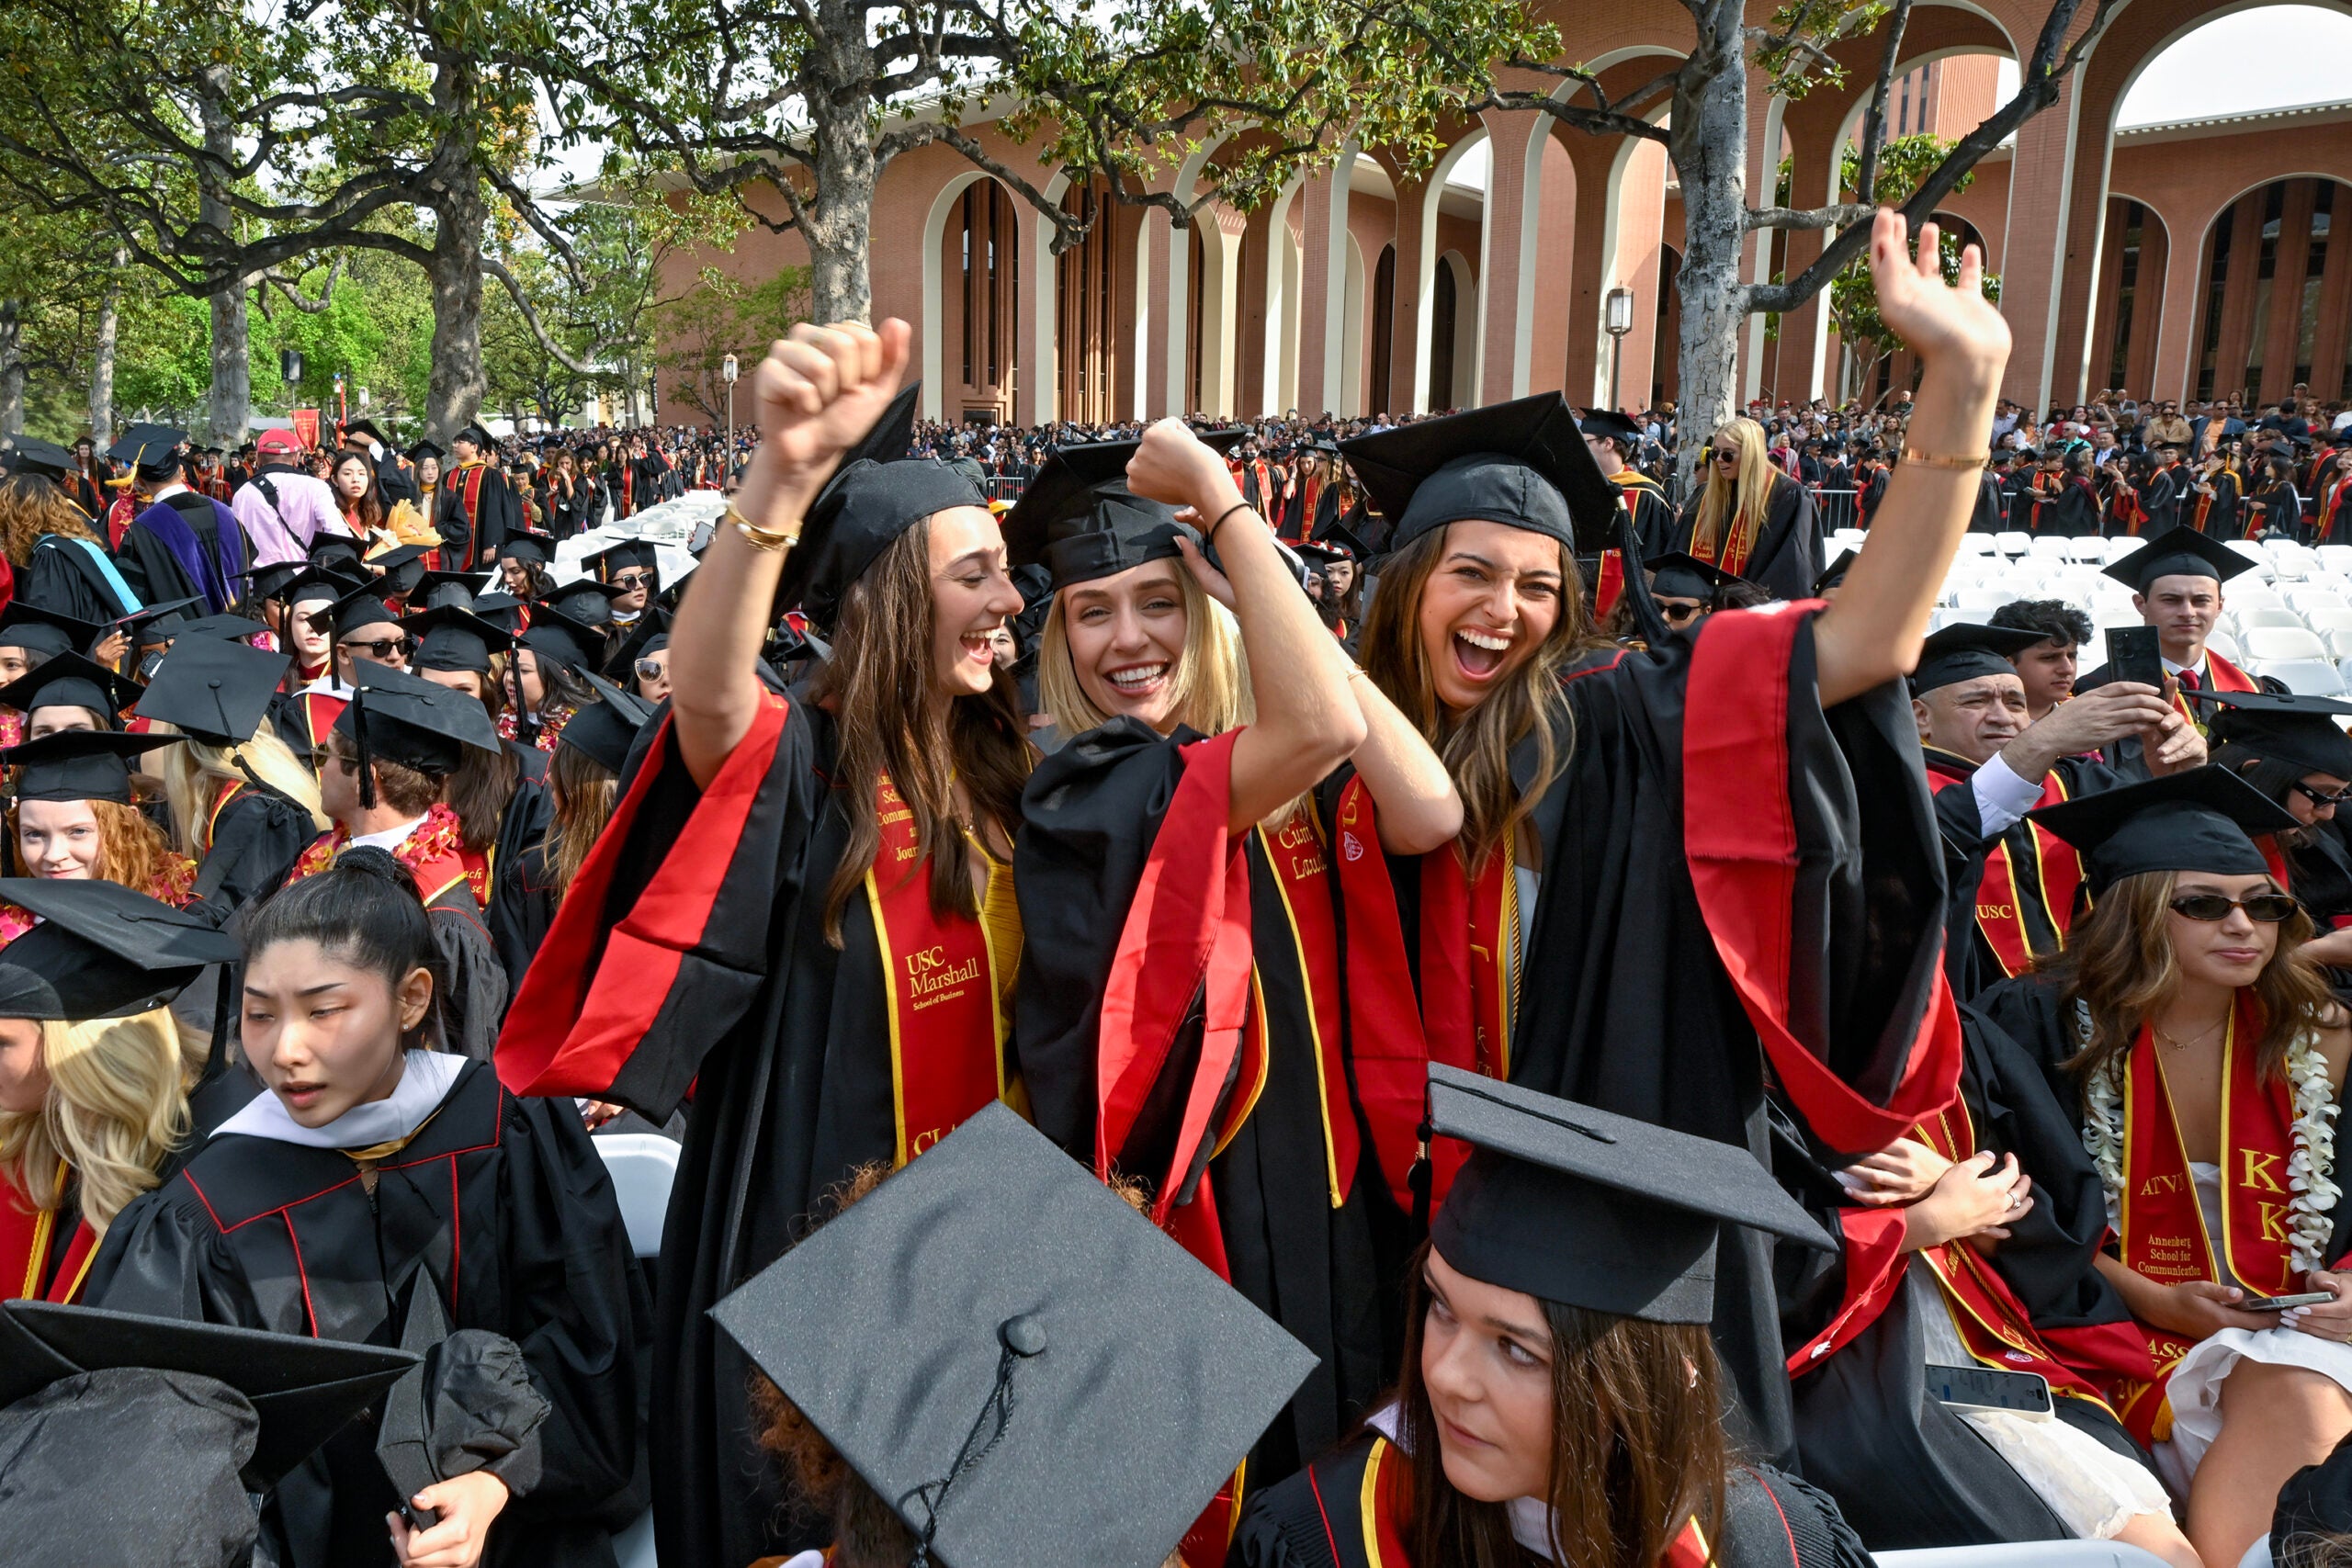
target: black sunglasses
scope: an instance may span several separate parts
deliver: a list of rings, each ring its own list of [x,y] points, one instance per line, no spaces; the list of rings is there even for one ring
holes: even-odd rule
[[[1662,603],[1657,605],[1663,619],[1677,624],[1694,619],[1706,613],[1706,608],[1703,604]]]
[[[2287,920],[2301,908],[2297,900],[2290,895],[2274,891],[2255,894],[2240,901],[2217,893],[2186,895],[2173,899],[2169,907],[2175,912],[2191,919],[2214,923],[2226,919],[2233,910],[2242,909],[2250,920],[2263,924],[2277,924]]]
[[[2352,799],[2352,787],[2332,794],[2324,793],[2301,781],[2297,781],[2291,787],[2302,795],[2316,807],[2335,807],[2343,806]]]
[[[1711,450],[1711,458],[1719,463],[1727,463],[1738,461],[1739,454],[1736,450],[1716,448]]]
[[[414,641],[410,637],[368,641],[344,641],[337,644],[339,648],[356,652],[366,651],[377,660],[388,660],[396,652],[403,657],[413,649]]]

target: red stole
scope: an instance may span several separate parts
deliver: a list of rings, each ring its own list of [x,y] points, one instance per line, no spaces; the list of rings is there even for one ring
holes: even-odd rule
[[[1347,938],[1343,951],[1350,1049],[1358,1095],[1381,1174],[1402,1210],[1412,1212],[1411,1171],[1419,1155],[1429,1055],[1420,1007],[1408,963],[1392,879],[1378,840],[1374,804],[1361,777],[1351,777],[1342,789],[1336,814],[1338,877]]]
[[[1514,837],[1490,852],[1475,878],[1468,874],[1457,846],[1421,857],[1419,944],[1422,1020],[1430,1059],[1507,1081],[1510,1071],[1510,1032],[1516,1010],[1520,932]],[[1469,1145],[1453,1139],[1431,1147],[1431,1207],[1442,1205],[1453,1177],[1469,1154]]]
[[[307,690],[298,694],[297,705],[305,732],[306,748],[314,753],[323,750],[334,725],[350,703],[350,697]]]
[[[77,1298],[95,1256],[98,1236],[85,1221],[76,1216],[74,1231],[54,1278],[43,1289],[42,1280],[55,1240],[56,1212],[33,1209],[7,1179],[0,1177],[0,1300],[39,1299],[55,1303],[72,1303]]]
[[[885,774],[876,784],[879,844],[865,882],[887,996],[895,1132],[894,1165],[902,1166],[934,1145],[967,1119],[1005,1094],[1006,981],[1019,953],[999,954],[983,920],[958,913],[940,916],[931,904],[930,869],[916,835],[911,811]]]
[[[1744,575],[1758,525],[1758,522],[1743,513],[1736,516],[1720,546],[1694,533],[1688,552],[1695,558],[1717,565],[1725,572],[1734,576]]]
[[[1348,1073],[1340,1053],[1343,1037],[1339,935],[1329,856],[1309,812],[1303,811],[1277,829],[1259,829],[1261,841],[1289,922],[1291,939],[1297,952],[1321,1099],[1327,1172],[1332,1206],[1339,1208],[1352,1190],[1362,1143],[1348,1092]]]
[[[2204,653],[2199,678],[2204,689],[2230,692],[2256,692],[2261,689],[2257,682],[2245,672],[2209,649]],[[2203,718],[2188,702],[2176,691],[2173,699],[2174,708],[2204,734],[2206,728]]]
[[[2223,1235],[2218,1241],[2208,1234],[2164,1076],[2161,1051],[2143,1024],[2126,1064],[2121,1107],[2124,1180],[2120,1221],[2121,1260],[2161,1285],[2199,1280],[2236,1284],[2250,1293],[2277,1294],[2294,1290],[2287,1167],[2293,1146],[2293,1101],[2287,1083],[2261,1081],[2255,1057],[2263,1021],[2250,991],[2243,991],[2223,1042],[2221,1135]],[[2142,1325],[2156,1371],[2154,1381],[2120,1382],[2114,1391],[2120,1415],[2143,1445],[2167,1438],[2173,1417],[2165,1393],[2170,1374],[2194,1342]]]
[[[243,780],[222,781],[205,822],[199,849],[208,850],[214,840],[220,814],[231,802],[245,792],[246,786]]]
[[[2036,824],[2028,824],[2035,851],[2033,865],[2021,869],[2015,863],[2006,833],[1990,840],[1976,901],[1976,923],[2007,977],[2025,972],[2038,956],[2023,912],[2024,900],[2031,898],[2045,911],[2062,947],[2083,876],[2079,852]],[[2054,770],[2046,776],[2035,809],[2068,799],[2063,777]],[[1928,780],[1935,793],[1967,783],[1965,777],[1942,771],[1930,764]]]

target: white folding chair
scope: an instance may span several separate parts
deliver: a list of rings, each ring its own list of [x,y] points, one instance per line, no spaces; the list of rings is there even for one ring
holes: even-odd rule
[[[2097,567],[2107,560],[2106,541],[2095,536],[2086,536],[2068,540],[2068,555],[2071,559]]]
[[[2289,606],[2308,616],[2314,611],[2335,609],[2352,605],[2352,600],[2334,587],[2312,584],[2307,582],[2286,592],[2285,598]]]
[[[1882,1551],[1871,1554],[1881,1568],[2154,1568],[2163,1561],[2145,1550],[2111,1540],[2060,1540],[1963,1547]]]
[[[1959,613],[1958,618],[1981,621],[1995,610],[2021,597],[2018,592],[2006,588],[1993,587],[1979,584],[1962,590],[1954,596],[1954,607]]]
[[[2239,630],[2243,632],[2256,628],[2306,627],[2304,620],[2293,611],[2281,606],[2256,605],[2238,609],[2234,617]]]
[[[2067,537],[2055,536],[2038,536],[2030,538],[2029,553],[2034,557],[2055,561],[2062,561],[2070,558],[2070,553],[2075,541]]]
[[[2336,573],[2352,575],[2352,546],[2335,544],[2315,546],[2313,552],[2324,569]]]
[[[2033,537],[2021,531],[2011,530],[1997,533],[1992,536],[1996,550],[2001,554],[2012,557],[2023,556],[2030,550]]]
[[[2285,606],[2286,601],[2278,589],[2242,578],[2224,586],[2223,596],[2230,608],[2240,611],[2255,608],[2278,608]]]
[[[2243,632],[2242,640],[2246,658],[2262,664],[2297,660],[2325,660],[2328,656],[2322,639],[2305,626],[2249,626]]]
[[[2321,658],[2256,661],[2250,668],[2252,671],[2282,682],[2291,692],[2303,695],[2338,697],[2346,693],[2346,678],[2338,664],[2324,657]]]
[[[1962,557],[1978,556],[1988,557],[1998,553],[1997,536],[1979,533],[1970,533],[1962,536],[1961,550]]]
[[[2335,658],[2352,657],[2352,607],[2317,606],[2303,613],[2306,626],[2323,639]]]
[[[611,1134],[590,1140],[605,1161],[634,1251],[642,1258],[659,1255],[667,1207],[679,1160],[680,1145],[659,1134]]]
[[[2243,660],[2238,641],[2233,634],[2217,630],[2207,637],[2206,648],[2233,664],[2241,664]]]

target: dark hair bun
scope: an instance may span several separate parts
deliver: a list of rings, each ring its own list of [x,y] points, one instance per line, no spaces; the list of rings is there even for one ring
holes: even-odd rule
[[[332,871],[345,871],[376,877],[393,884],[413,897],[421,897],[419,886],[411,871],[386,850],[372,845],[345,849],[335,859]]]

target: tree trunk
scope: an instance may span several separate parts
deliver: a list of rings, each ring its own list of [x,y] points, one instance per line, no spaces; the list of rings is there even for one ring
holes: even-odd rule
[[[1742,8],[1737,0],[1712,0],[1701,17],[1699,45],[1678,75],[1673,103],[1670,151],[1679,180],[1686,223],[1686,253],[1679,278],[1681,304],[1679,374],[1679,468],[1684,493],[1690,493],[1696,459],[1715,429],[1736,412],[1738,339],[1747,318],[1746,290],[1739,275],[1747,236],[1747,98]]]
[[[445,189],[434,205],[438,231],[427,270],[435,316],[425,423],[425,437],[445,447],[452,434],[475,418],[489,390],[482,360],[481,326],[483,288],[481,257],[487,214],[479,179],[469,168],[467,178]]]
[[[208,431],[214,443],[232,447],[243,444],[249,430],[251,398],[247,281],[242,273],[210,296],[210,385],[207,415]],[[228,68],[216,66],[205,74],[207,91],[199,93],[198,104],[207,156],[198,166],[198,215],[200,221],[224,236],[236,232],[236,220],[223,185],[226,171],[237,162],[236,126],[220,106],[226,93],[220,87]]]
[[[25,408],[26,369],[22,356],[22,299],[0,299],[0,437],[22,434]]]
[[[97,448],[103,451],[113,440],[114,390],[119,317],[120,282],[110,281],[102,298],[96,326],[88,395],[88,413],[91,434]],[[117,278],[128,265],[128,254],[119,246],[113,258]]]
[[[832,110],[820,115],[815,130],[817,199],[809,204],[801,226],[811,257],[811,320],[820,323],[870,320],[872,305],[869,271],[872,207],[877,175],[871,132],[861,112]]]

